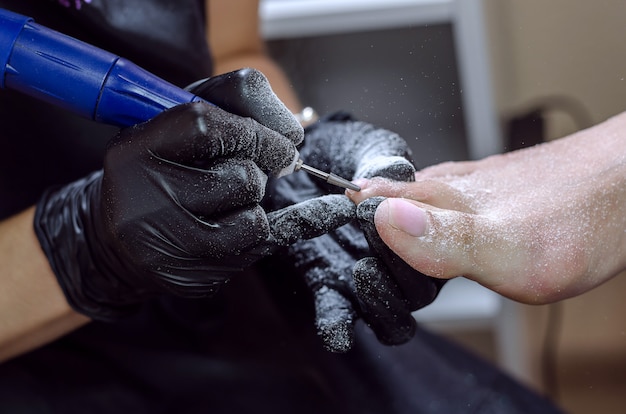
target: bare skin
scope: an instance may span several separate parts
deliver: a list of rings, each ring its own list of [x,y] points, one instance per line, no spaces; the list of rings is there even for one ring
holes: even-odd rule
[[[206,0],[207,13],[209,22],[207,34],[214,62],[214,73],[218,74],[225,73],[245,67],[253,67],[262,72],[269,79],[275,93],[292,112],[298,112],[302,109],[299,101],[287,77],[280,67],[266,54],[265,45],[259,35],[260,23],[258,16],[258,0]]]
[[[2,265],[0,272],[0,347],[0,362],[48,343],[88,323],[88,318],[72,310],[59,286],[33,231],[34,207],[24,212],[0,222],[0,261]],[[258,2],[246,0],[207,0],[210,31],[207,35],[214,52],[215,74],[246,67],[254,67],[263,72],[270,81],[275,92],[292,111],[300,111],[300,106],[285,76],[279,68],[264,52],[263,44],[258,34]]]
[[[70,331],[79,327],[88,322],[88,318],[75,312],[69,307],[44,254],[41,250],[33,230],[34,207],[0,223],[0,255],[3,264],[0,273],[0,311],[3,316],[0,319],[0,361],[3,361],[19,353],[55,339]]]
[[[524,150],[470,162],[450,162],[427,168],[417,174],[415,183],[393,183],[379,179],[356,181],[364,189],[359,193],[348,191],[349,197],[356,203],[373,196],[389,196],[377,209],[375,223],[381,238],[402,258],[414,268],[430,276],[449,279],[458,276],[465,276],[505,296],[524,303],[537,304],[549,303],[581,294],[608,280],[626,268],[626,112],[594,127],[559,140]]]

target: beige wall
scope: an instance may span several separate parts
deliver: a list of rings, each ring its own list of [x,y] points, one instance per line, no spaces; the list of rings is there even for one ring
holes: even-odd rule
[[[485,0],[488,24],[489,39],[492,50],[497,101],[500,109],[504,112],[524,106],[531,100],[552,95],[567,96],[582,102],[590,113],[594,121],[598,122],[626,109],[626,1],[619,0]],[[550,128],[551,134],[558,136],[571,132],[575,126],[568,116],[556,116]]]

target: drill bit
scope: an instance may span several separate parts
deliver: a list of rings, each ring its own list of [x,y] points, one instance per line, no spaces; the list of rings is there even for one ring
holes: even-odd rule
[[[328,183],[339,187],[359,192],[362,189],[360,187],[341,177],[332,173],[327,173],[307,165],[303,163],[303,162],[300,158],[296,164],[294,172],[302,169],[308,173],[323,179]]]

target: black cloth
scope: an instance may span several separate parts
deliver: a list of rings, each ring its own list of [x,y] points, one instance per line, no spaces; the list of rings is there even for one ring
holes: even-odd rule
[[[286,320],[263,281],[250,272],[233,280],[218,301],[185,301],[172,299],[151,303],[134,316],[117,324],[93,323],[58,341],[0,366],[0,413],[151,413],[325,413],[334,414],[453,413],[510,414],[559,412],[545,400],[520,386],[495,368],[445,340],[420,328],[410,343],[395,347],[382,346],[362,323],[357,324],[355,347],[346,354],[334,354],[324,351],[312,328],[313,320],[306,318],[299,306],[291,307],[290,320]],[[296,292],[294,302],[302,303],[307,298]]]
[[[306,413],[544,413],[558,412],[548,401],[524,388],[488,364],[443,339],[419,328],[416,337],[404,346],[388,347],[379,344],[369,329],[359,323],[354,350],[340,355],[325,351],[315,333],[308,291],[276,259],[238,276],[212,300],[188,300],[166,297],[147,302],[136,314],[116,324],[94,322],[54,342],[0,365],[0,412],[13,413]],[[177,84],[184,85],[210,74],[210,57],[197,11],[202,7],[198,1],[142,0],[94,0],[77,8],[76,1],[0,0],[0,6],[35,18],[40,23],[65,32],[123,56]],[[7,217],[33,204],[48,186],[68,183],[100,167],[105,144],[116,129],[86,121],[14,93],[0,89],[0,124],[4,128],[0,145],[0,217]]]

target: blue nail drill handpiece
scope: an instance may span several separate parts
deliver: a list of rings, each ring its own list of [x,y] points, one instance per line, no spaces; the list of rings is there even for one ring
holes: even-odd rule
[[[31,18],[0,8],[0,87],[18,91],[97,122],[123,127],[131,126],[148,120],[167,109],[180,104],[205,100],[170,83],[141,68],[128,60],[38,24]],[[328,183],[358,191],[358,187],[341,177],[316,170]],[[311,173],[315,169],[299,162],[293,163],[291,172],[301,169]]]
[[[166,109],[182,103],[202,100],[200,98],[157,77],[125,59],[35,23],[31,18],[0,9],[0,87],[16,90],[98,122],[124,127],[146,121]]]

